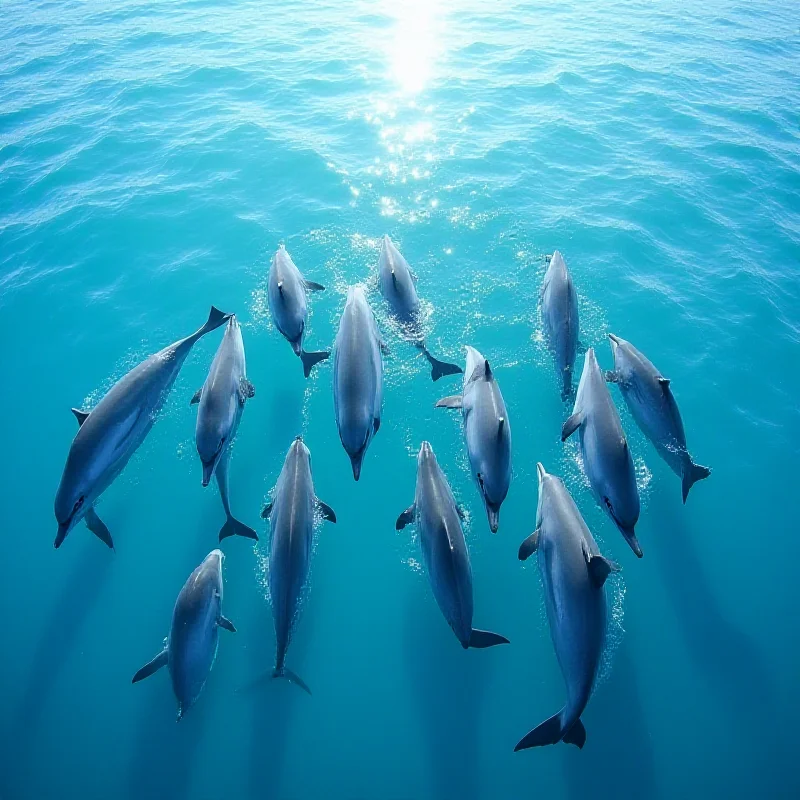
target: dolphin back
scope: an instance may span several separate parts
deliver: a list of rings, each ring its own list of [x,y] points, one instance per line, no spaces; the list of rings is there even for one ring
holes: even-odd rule
[[[572,378],[578,346],[579,325],[577,295],[568,269],[560,252],[556,251],[553,255],[544,278],[542,293],[542,316],[545,335],[549,346],[553,352],[557,372],[562,384],[562,397],[567,398],[572,394]]]
[[[379,286],[381,293],[388,304],[392,315],[402,324],[415,326],[418,322],[419,300],[410,267],[388,236],[384,236],[382,244],[379,262]]]

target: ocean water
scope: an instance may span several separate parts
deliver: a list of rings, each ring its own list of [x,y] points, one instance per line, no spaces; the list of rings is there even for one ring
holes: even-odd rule
[[[4,640],[0,670],[0,797],[4,800],[59,798],[348,798],[515,798],[796,797],[800,651],[796,507],[800,378],[800,16],[796,2],[548,2],[409,0],[398,2],[6,2],[0,4],[0,298]],[[239,631],[221,634],[217,660],[203,694],[179,725],[166,672],[132,687],[130,676],[160,648],[177,593],[194,567],[214,548],[224,517],[215,486],[203,490],[189,398],[202,383],[221,334],[211,333],[193,349],[150,436],[98,506],[117,543],[112,554],[80,524],[56,552],[53,499],[76,424],[69,407],[89,408],[136,362],[201,326],[212,303],[240,317],[254,396],[245,409],[230,470],[233,511],[261,533],[261,543],[226,540],[224,611]],[[547,253],[563,252],[580,295],[581,338],[610,369],[609,330],[635,343],[672,381],[694,457],[714,470],[682,506],[679,481],[638,430],[614,389],[635,459],[643,506],[638,531],[645,555],[639,562],[591,498],[572,443],[559,442],[565,407],[542,338],[537,302]],[[518,738],[560,708],[566,695],[548,632],[535,558],[521,566],[516,549],[535,524],[538,461],[564,478],[606,555],[624,568],[608,590],[614,613],[602,677],[583,718],[589,736],[584,750],[561,745],[514,754]],[[387,340],[383,423],[355,484],[334,422],[330,360],[305,382],[299,362],[268,319],[265,290],[269,260],[281,242],[309,278],[328,287],[312,297],[308,348],[331,347],[349,284],[364,283]],[[515,475],[493,537],[468,471],[459,417],[433,407],[438,398],[458,391],[458,378],[431,383],[425,361],[393,330],[374,284],[381,235],[391,235],[419,276],[429,343],[439,356],[459,362],[468,343],[489,357],[509,408]],[[317,533],[310,586],[287,660],[313,690],[311,698],[285,681],[245,688],[273,665],[275,643],[264,573],[268,529],[258,515],[298,432],[311,448],[317,493],[339,516]],[[395,532],[395,517],[413,501],[416,449],[429,438],[469,518],[465,526],[474,571],[475,625],[502,632],[510,646],[463,652],[433,602],[413,529]]]

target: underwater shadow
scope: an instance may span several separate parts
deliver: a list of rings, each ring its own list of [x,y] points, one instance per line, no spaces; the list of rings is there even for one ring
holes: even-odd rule
[[[440,798],[456,797],[460,800],[477,800],[481,797],[480,776],[480,744],[478,735],[484,692],[492,670],[487,659],[492,651],[464,650],[445,621],[428,587],[417,586],[410,594],[405,613],[402,650],[406,657],[405,669],[421,723],[422,743],[429,761],[428,766],[433,785],[430,796]]]
[[[11,719],[6,750],[10,762],[19,766],[26,764],[29,754],[36,754],[36,749],[30,743],[45,707],[50,705],[52,691],[75,646],[82,627],[98,601],[111,574],[114,555],[92,538],[84,547],[58,591],[33,652],[26,684],[20,687],[20,701]]]
[[[643,800],[654,800],[659,797],[655,771],[655,760],[646,719],[643,712],[635,667],[629,653],[630,644],[624,641],[615,655],[612,671],[607,681],[597,688],[583,717],[587,730],[587,742],[582,751],[567,747],[563,755],[563,763],[566,776],[568,797],[574,800],[589,798],[639,798]]]

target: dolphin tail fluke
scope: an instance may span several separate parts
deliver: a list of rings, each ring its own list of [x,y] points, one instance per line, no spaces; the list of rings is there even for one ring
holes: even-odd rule
[[[709,468],[691,462],[684,470],[682,474],[682,497],[685,505],[689,491],[694,484],[698,481],[707,478],[712,473]]]
[[[272,677],[275,678],[286,678],[288,681],[297,685],[311,696],[311,690],[303,680],[295,673],[285,667],[283,667],[274,671]]]
[[[132,679],[132,683],[138,682],[152,675],[162,667],[167,665],[168,659],[168,652],[166,648],[157,655],[157,656],[136,672]]]
[[[256,531],[237,520],[233,517],[229,516],[226,522],[219,532],[219,542],[231,536],[236,535],[258,541],[258,536]]]
[[[303,350],[299,354],[303,365],[304,374],[307,379],[310,376],[311,370],[316,364],[329,358],[330,353],[326,351],[312,352],[307,352]]]
[[[468,646],[471,648],[482,649],[497,645],[510,643],[506,637],[492,632],[476,629],[472,629],[471,632]]]
[[[534,747],[555,744],[561,741],[582,748],[586,739],[586,731],[579,718],[565,733],[562,726],[562,712],[559,712],[529,732],[514,748],[515,752]]]
[[[84,519],[90,531],[96,535],[103,543],[113,551],[115,550],[112,538],[108,529],[96,513],[92,506],[85,515]]]
[[[442,361],[434,357],[423,344],[421,348],[423,354],[431,365],[431,377],[434,382],[445,376],[463,373],[463,369],[458,365],[451,363]]]
[[[226,322],[232,315],[221,311],[212,305],[207,320],[203,327],[198,330],[197,334],[201,336],[217,328]]]

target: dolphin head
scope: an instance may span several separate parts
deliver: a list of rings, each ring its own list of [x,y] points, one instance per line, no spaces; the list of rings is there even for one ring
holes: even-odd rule
[[[541,526],[543,517],[543,508],[544,494],[547,482],[552,476],[549,475],[541,462],[537,462],[538,494],[538,498],[536,518],[536,527],[538,530]]]
[[[213,476],[220,459],[224,451],[228,438],[218,432],[209,431],[201,437],[200,432],[198,432],[197,441],[197,447],[200,457],[202,465],[202,486],[206,488]]]
[[[57,533],[54,544],[55,548],[59,548],[70,531],[83,517],[92,505],[93,498],[90,497],[90,488],[81,470],[75,470],[69,459],[55,497],[54,510],[58,525]]]
[[[310,460],[310,451],[304,442],[302,435],[297,435],[293,441],[289,451],[292,456]]]
[[[635,533],[635,525],[639,519],[640,503],[635,481],[631,487],[620,483],[609,484],[601,494],[601,501],[607,512],[618,528],[636,555],[641,558],[643,554]]]
[[[426,440],[421,443],[421,444],[417,459],[418,467],[421,467],[432,459],[435,459],[435,455],[431,444]]]

